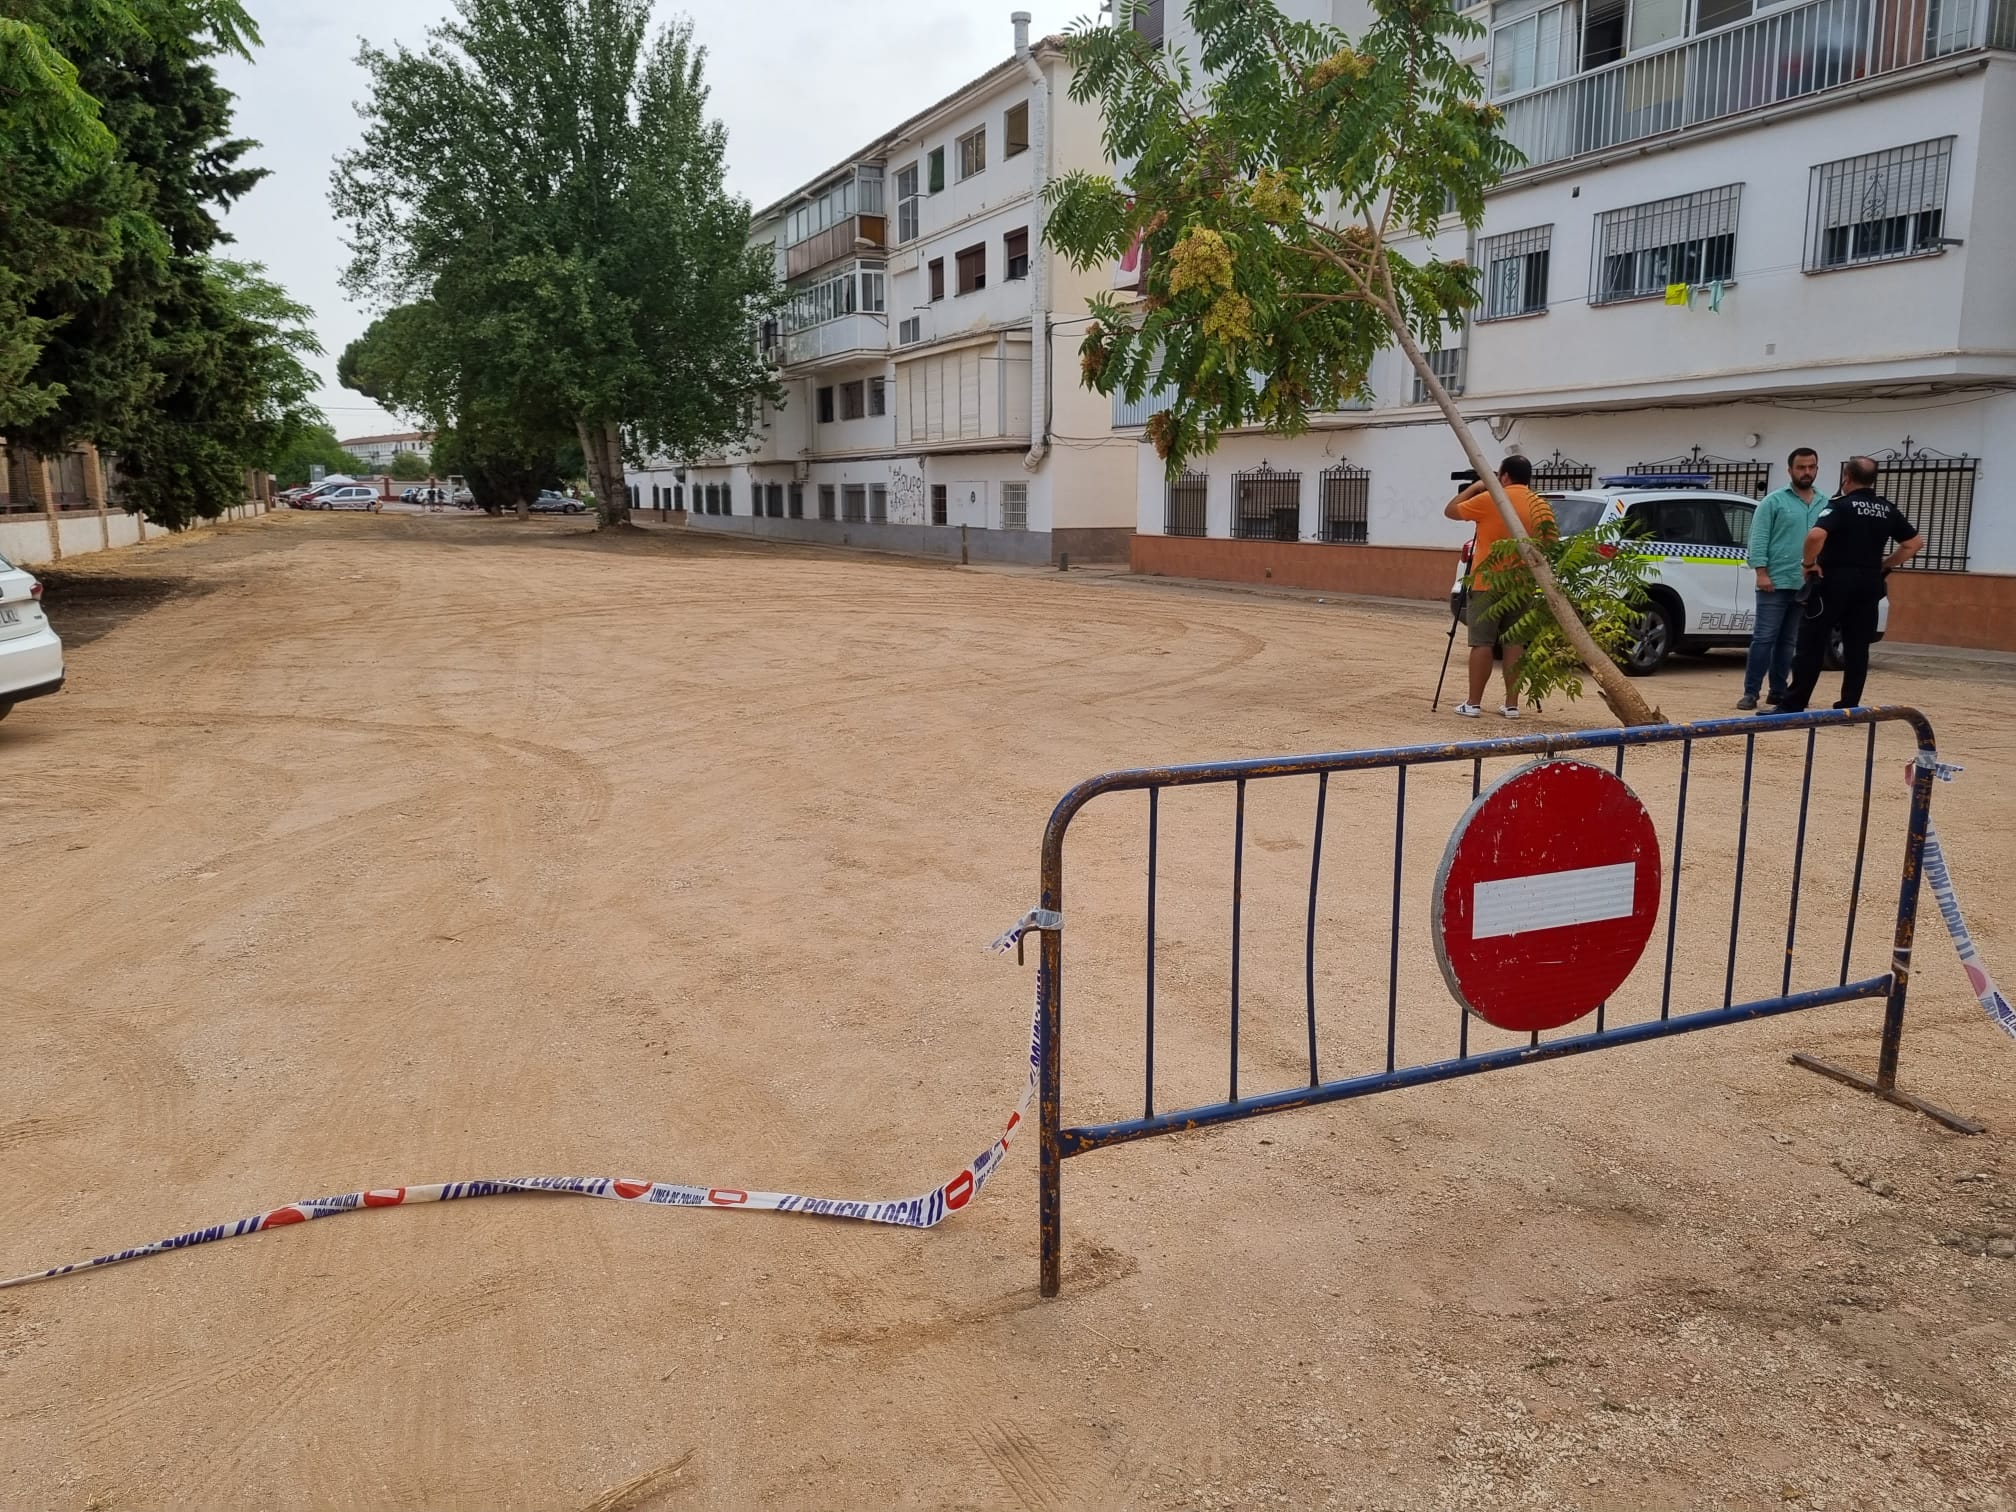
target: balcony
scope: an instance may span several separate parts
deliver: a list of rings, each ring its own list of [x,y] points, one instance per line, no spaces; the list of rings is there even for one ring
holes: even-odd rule
[[[2016,48],[2016,0],[1818,0],[1809,4],[1779,8],[1742,23],[1683,40],[1496,102],[1506,114],[1505,134],[1524,154],[1530,169],[1765,108],[1985,47]]]
[[[783,365],[788,366],[823,364],[886,352],[889,345],[887,323],[881,315],[856,313],[785,333],[783,339]]]
[[[849,216],[787,249],[786,256],[786,278],[795,278],[820,267],[869,249],[883,249],[886,245],[886,217],[879,214],[860,214]]]

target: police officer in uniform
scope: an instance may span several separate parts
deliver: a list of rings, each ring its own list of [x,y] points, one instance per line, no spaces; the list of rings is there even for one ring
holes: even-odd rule
[[[1842,490],[1821,513],[1806,539],[1803,562],[1807,597],[1791,688],[1777,713],[1803,712],[1816,686],[1833,631],[1839,626],[1843,639],[1843,681],[1837,709],[1860,707],[1867,672],[1869,647],[1875,639],[1886,573],[1912,559],[1923,547],[1923,538],[1893,502],[1874,493],[1878,467],[1870,457],[1856,456],[1844,465]]]

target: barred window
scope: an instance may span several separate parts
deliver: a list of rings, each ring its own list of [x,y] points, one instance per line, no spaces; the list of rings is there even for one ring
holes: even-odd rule
[[[792,519],[804,519],[804,484],[793,482],[788,487],[788,517]]]
[[[1947,137],[1818,165],[1811,170],[1805,270],[1815,271],[1916,256],[1939,250],[1943,243],[1944,219],[1954,137]]]
[[[1594,466],[1565,455],[1558,450],[1549,458],[1533,459],[1534,479],[1532,487],[1535,492],[1564,492],[1590,489],[1594,485]]]
[[[770,482],[767,486],[766,497],[766,512],[768,518],[784,518],[784,493],[783,484]]]
[[[1335,544],[1366,544],[1368,535],[1370,473],[1366,470],[1343,462],[1320,474],[1321,540]]]
[[[1484,273],[1483,307],[1479,318],[1486,321],[1546,312],[1548,306],[1552,224],[1484,239],[1479,245],[1478,262]]]
[[[1463,391],[1465,360],[1465,349],[1459,346],[1432,350],[1426,353],[1430,367],[1450,397],[1460,396]],[[1420,404],[1429,402],[1430,396],[1425,381],[1417,374],[1414,381],[1413,403]]]
[[[1004,482],[1001,487],[1001,506],[1002,530],[1027,530],[1028,484],[1018,482]]]
[[[1892,500],[1924,537],[1924,548],[1905,567],[1925,571],[1965,571],[1968,567],[1972,510],[1979,464],[1975,457],[1951,456],[1913,447],[1908,437],[1902,451],[1875,455],[1878,466],[1877,493]]]
[[[832,522],[836,517],[836,486],[831,484],[820,484],[818,493],[819,519]]]
[[[1597,217],[1591,304],[1600,304],[1661,295],[1671,284],[1699,285],[1732,278],[1742,184],[1736,184],[1604,212]]]
[[[935,526],[945,526],[948,522],[947,484],[935,484],[930,487],[930,506],[931,516],[930,523]]]
[[[1630,471],[1642,474],[1692,473],[1705,477],[1710,488],[1720,491],[1739,492],[1760,500],[1770,489],[1772,464],[1766,459],[1734,459],[1706,453],[1697,446],[1690,453],[1654,461],[1638,461]]]
[[[865,523],[867,519],[867,485],[844,485],[842,491],[843,521],[857,523]]]
[[[1201,537],[1207,535],[1207,475],[1192,470],[1167,483],[1165,535]]]
[[[1238,473],[1233,476],[1233,534],[1237,538],[1296,542],[1300,535],[1300,496],[1301,474],[1293,472],[1278,472],[1264,466],[1258,470]]]

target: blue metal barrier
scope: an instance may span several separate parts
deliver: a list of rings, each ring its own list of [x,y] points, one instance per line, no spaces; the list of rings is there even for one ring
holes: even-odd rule
[[[1980,1127],[1897,1088],[1896,1077],[1933,773],[1934,733],[1923,715],[1909,708],[1886,707],[1712,720],[1706,722],[1110,772],[1081,783],[1061,798],[1046,827],[1041,854],[1041,908],[1064,913],[1064,842],[1073,819],[1095,798],[1124,791],[1148,793],[1144,1093],[1141,1117],[1070,1127],[1062,1123],[1063,930],[1042,931],[1039,1212],[1042,1296],[1056,1296],[1061,1270],[1061,1162],[1111,1145],[1824,1006],[1880,998],[1886,1002],[1877,1074],[1871,1079],[1800,1053],[1793,1061],[1969,1133]],[[1472,798],[1480,792],[1485,759],[1613,750],[1619,776],[1631,747],[1681,745],[1659,1017],[1606,1028],[1606,1004],[1595,1008],[1590,1031],[1472,1054],[1469,1013],[1459,1008],[1456,1056],[1403,1066],[1397,1059],[1403,861],[1408,775],[1412,768],[1470,762]],[[1155,1101],[1157,855],[1163,790],[1225,783],[1235,787],[1227,1095],[1223,1101],[1157,1112]],[[1383,1071],[1324,1081],[1320,1072],[1315,954],[1324,821],[1331,774],[1395,770],[1393,874]],[[1242,1095],[1240,1089],[1241,928],[1248,784],[1313,776],[1316,787],[1304,968],[1308,1065],[1306,1085]],[[1673,969],[1693,753],[1698,742],[1742,739],[1744,759],[1728,952],[1721,1006],[1675,1014],[1672,1010]],[[1837,984],[1795,993],[1790,990],[1816,743],[1823,729],[1866,725],[1859,827]],[[1743,877],[1751,824],[1751,797],[1758,742],[1802,734],[1805,748],[1784,966],[1775,996],[1734,1002]],[[1899,722],[1914,731],[1920,758],[1914,774],[1890,968],[1885,975],[1848,980],[1868,833],[1878,725]]]

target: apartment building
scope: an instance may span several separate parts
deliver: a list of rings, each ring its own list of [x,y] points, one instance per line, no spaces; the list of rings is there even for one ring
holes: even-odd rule
[[[366,436],[339,441],[341,448],[362,460],[370,468],[381,470],[390,466],[395,456],[405,451],[425,455],[431,450],[435,437],[431,432],[415,431],[400,433]]]
[[[2016,222],[2016,0],[1501,0],[1470,10],[1488,28],[1473,60],[1527,162],[1492,195],[1477,235],[1450,221],[1434,241],[1483,270],[1483,304],[1434,357],[1488,455],[1523,451],[1556,488],[1648,466],[1696,471],[1753,493],[1784,484],[1787,452],[1811,444],[1827,468],[1860,451],[1883,463],[1883,487],[1927,533],[1928,549],[1891,584],[1893,637],[2016,650],[2016,284],[2007,261]],[[1464,528],[1441,517],[1463,457],[1397,351],[1375,366],[1371,407],[1330,416],[1301,438],[1235,433],[1173,483],[1149,446],[1138,451],[1137,571],[1435,598],[1447,591]],[[1361,0],[1289,0],[1289,9],[1357,31],[1365,22]],[[1195,59],[1182,4],[1171,0],[1136,17]],[[1113,406],[1115,429],[1133,435],[1164,399]]]
[[[1081,387],[1076,358],[1087,296],[1106,281],[1102,270],[1079,275],[1048,250],[1042,232],[1042,185],[1061,168],[1102,162],[1098,113],[1068,99],[1069,67],[1058,38],[1029,42],[1027,14],[1014,14],[1015,55],[756,213],[752,237],[774,255],[789,301],[763,335],[789,397],[757,415],[758,442],[737,452],[660,462],[628,473],[633,506],[662,514],[683,510],[691,528],[1007,562],[1125,561],[1135,518],[1136,473],[1133,438],[1113,432],[1108,402]]]

